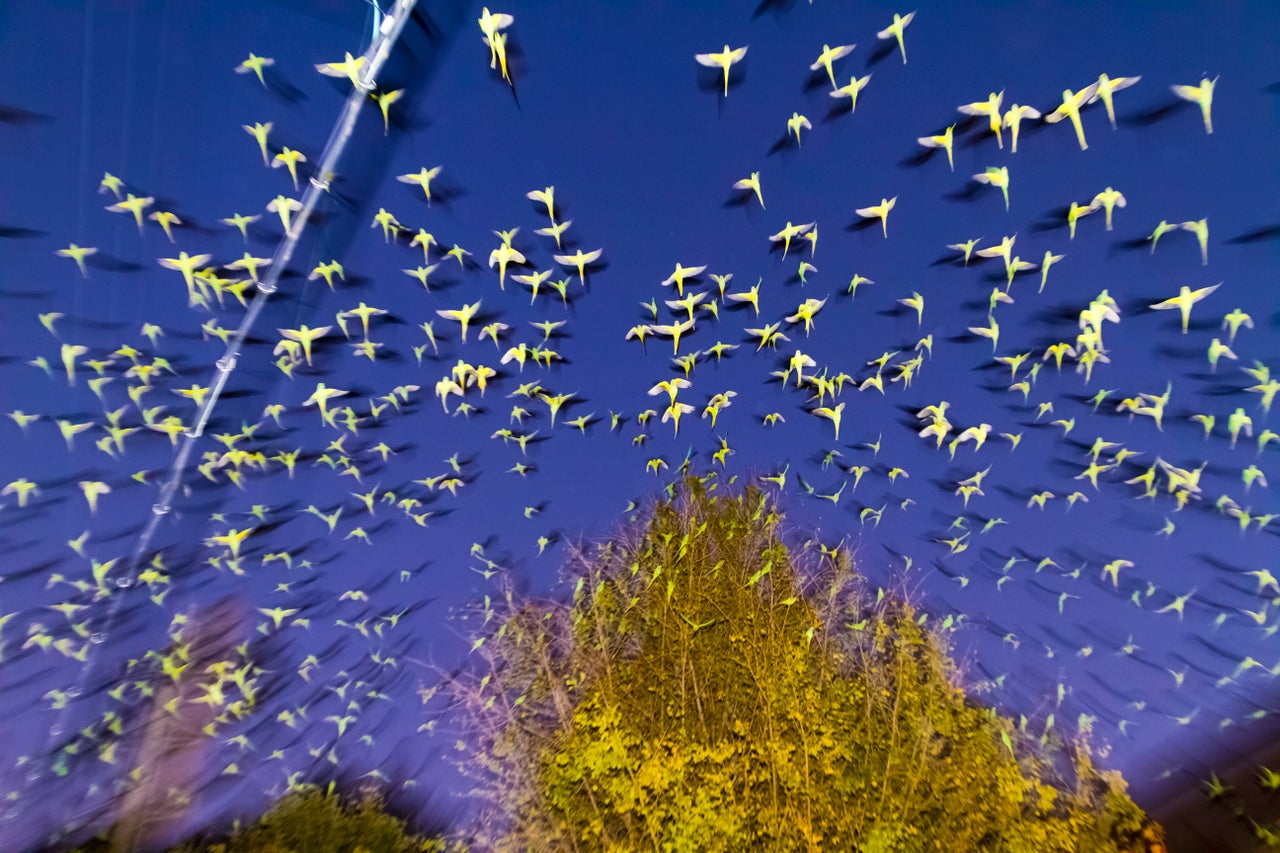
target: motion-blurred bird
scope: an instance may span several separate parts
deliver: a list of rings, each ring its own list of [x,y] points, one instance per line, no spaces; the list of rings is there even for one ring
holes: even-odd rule
[[[1197,86],[1183,85],[1174,85],[1170,88],[1176,96],[1196,104],[1200,107],[1206,131],[1209,135],[1213,133],[1211,114],[1212,101],[1214,88],[1218,78],[1210,80],[1206,77]]]
[[[814,408],[811,412],[815,415],[832,421],[835,431],[834,440],[839,441],[839,435],[842,416],[846,403],[840,402],[834,408],[822,406]]]
[[[856,113],[856,106],[859,94],[867,85],[871,77],[870,73],[860,78],[855,75],[850,77],[849,83],[843,86],[834,89],[827,94],[832,98],[848,97],[851,102],[851,114]]]
[[[1051,113],[1044,116],[1044,122],[1049,123],[1055,123],[1060,121],[1064,118],[1070,118],[1076,133],[1080,148],[1085,151],[1088,147],[1083,128],[1079,110],[1095,98],[1098,86],[1096,82],[1078,92],[1074,92],[1070,89],[1064,89],[1062,93],[1062,103]]]
[[[507,68],[506,45],[506,34],[500,31],[514,24],[514,18],[510,14],[500,13],[490,13],[487,7],[483,7],[481,16],[477,21],[482,32],[484,43],[491,49],[490,66],[491,70],[500,62],[503,79],[511,83]]]
[[[1002,89],[999,93],[991,92],[986,101],[968,103],[957,108],[959,112],[968,115],[985,116],[988,118],[990,131],[997,136],[998,146],[1003,149],[1003,139],[1002,135],[1003,117],[1001,106],[1004,93]]]
[[[797,146],[801,145],[801,129],[811,130],[812,126],[807,117],[798,113],[793,111],[793,115],[787,122],[787,127],[790,134],[794,134],[797,141]]]
[[[1254,326],[1251,316],[1237,307],[1224,316],[1221,328],[1229,330],[1229,334],[1228,345],[1234,344],[1234,340],[1241,325],[1253,330]]]
[[[823,49],[819,56],[810,66],[810,70],[815,71],[823,69],[827,72],[833,89],[837,86],[834,75],[833,66],[834,61],[848,55],[855,49],[856,45],[852,44],[844,45],[838,45],[834,48],[827,44],[823,44]]]
[[[907,64],[907,59],[904,41],[904,31],[914,18],[915,10],[904,16],[894,12],[893,22],[886,28],[877,32],[877,39],[885,40],[895,37],[901,54],[903,64]]]
[[[381,92],[371,92],[370,96],[378,105],[384,119],[384,136],[389,133],[389,110],[392,105],[403,97],[405,90],[400,89]]]
[[[709,67],[718,67],[722,69],[724,83],[723,96],[727,97],[727,91],[730,73],[730,67],[740,61],[747,54],[748,46],[737,48],[731,48],[726,43],[720,53],[707,53],[695,54],[695,59],[699,64]]]
[[[262,85],[266,87],[263,71],[264,68],[274,65],[274,59],[269,57],[260,57],[251,52],[248,58],[235,67],[236,73],[243,74],[253,72],[257,77]]]
[[[469,324],[480,308],[482,300],[478,300],[473,303],[464,305],[457,309],[440,309],[436,310],[437,315],[445,319],[453,320],[461,324],[461,339],[465,343]]]
[[[1091,206],[1095,209],[1101,207],[1105,213],[1105,230],[1112,231],[1112,217],[1114,208],[1119,207],[1124,208],[1127,203],[1125,195],[1109,186],[1097,194],[1092,201]]]
[[[443,166],[436,166],[430,169],[421,166],[419,173],[410,173],[397,176],[396,180],[402,183],[411,184],[420,186],[429,206],[432,200],[431,191],[431,181],[441,173]]]
[[[235,212],[231,217],[221,218],[218,221],[229,226],[237,228],[241,233],[243,239],[247,241],[247,226],[257,221],[261,218],[261,214],[249,215],[243,215]]]
[[[332,291],[334,288],[333,277],[336,273],[339,279],[345,281],[345,276],[343,266],[336,260],[331,260],[317,264],[308,275],[308,280],[315,280],[322,277]]]
[[[895,206],[898,196],[891,198],[883,198],[880,204],[856,209],[855,212],[860,217],[871,219],[877,218],[881,220],[884,235],[887,239],[887,217],[889,213]]]
[[[1132,86],[1141,80],[1141,76],[1111,78],[1104,73],[1099,76],[1094,99],[1103,101],[1112,129],[1117,128],[1114,109],[1113,96],[1115,92]]]
[[[301,344],[308,365],[311,365],[312,346],[315,341],[329,333],[331,326],[312,328],[303,323],[298,329],[288,329],[278,328],[278,333],[287,340],[294,341]]]
[[[98,481],[79,481],[77,484],[82,491],[90,509],[91,514],[95,514],[98,507],[98,498],[103,495],[108,494],[112,491],[111,487],[106,483]]]
[[[56,255],[73,259],[79,268],[83,277],[88,278],[88,273],[85,258],[91,255],[96,254],[98,250],[93,247],[82,247],[72,242],[69,246],[63,249],[56,250]]]
[[[1182,286],[1178,295],[1158,303],[1153,304],[1148,307],[1155,310],[1167,310],[1176,308],[1180,311],[1182,319],[1182,333],[1186,334],[1188,330],[1190,313],[1192,305],[1202,300],[1221,286],[1222,282],[1217,284],[1192,290],[1189,286]]]
[[[347,77],[354,87],[359,85],[359,75],[365,64],[365,56],[353,57],[350,52],[345,52],[343,61],[315,64],[316,70],[323,75],[338,78]]]
[[[917,313],[918,325],[922,325],[922,316],[924,308],[924,297],[918,292],[913,292],[912,297],[902,298],[896,300],[901,304],[913,310]]]
[[[132,213],[135,217],[138,228],[141,233],[143,225],[143,211],[154,203],[154,197],[139,197],[132,193],[127,193],[126,199],[106,207],[107,211]]]
[[[505,289],[505,276],[508,265],[512,263],[523,264],[527,262],[525,256],[513,247],[511,242],[515,233],[520,229],[516,228],[503,232],[494,232],[502,241],[501,245],[490,253],[488,264],[491,270],[496,263],[499,269],[500,277],[500,289]]]
[[[601,258],[603,250],[597,249],[586,253],[578,249],[572,254],[553,254],[553,259],[559,264],[576,268],[579,273],[581,285],[585,286],[585,268]]]
[[[733,184],[733,189],[746,190],[753,192],[761,205],[762,209],[766,206],[763,201],[759,172],[752,172],[748,178],[740,179]]]
[[[270,166],[268,144],[268,136],[273,126],[271,122],[256,122],[252,125],[242,125],[243,129],[252,136],[253,136],[258,143],[262,154],[264,166]]]
[[[1018,149],[1018,141],[1021,122],[1027,119],[1041,119],[1041,113],[1032,107],[1015,103],[1003,115],[1003,126],[1011,130],[1011,152],[1016,153]]]
[[[951,171],[954,171],[954,161],[953,157],[955,124],[951,124],[940,134],[917,138],[918,144],[930,148],[941,148],[945,150]]]
[[[298,164],[307,162],[306,156],[300,152],[285,145],[281,151],[271,159],[271,168],[278,168],[283,165],[287,168],[291,176],[295,192],[298,188],[298,173],[297,168]]]
[[[1202,259],[1202,265],[1207,265],[1208,239],[1208,228],[1207,217],[1202,219],[1193,221],[1184,221],[1179,227],[1183,230],[1188,230],[1195,234],[1200,248]],[[1153,252],[1154,250],[1154,240],[1153,242]]]
[[[1007,212],[1009,208],[1009,173],[1007,165],[998,167],[987,167],[983,173],[973,175],[973,180],[1001,189]]]

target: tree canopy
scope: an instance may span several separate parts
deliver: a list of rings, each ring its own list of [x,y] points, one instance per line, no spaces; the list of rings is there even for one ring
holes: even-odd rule
[[[484,849],[670,850],[845,849],[864,851],[1114,851],[1162,849],[1161,832],[1128,797],[1120,775],[1095,768],[1089,751],[1087,720],[1069,740],[1047,726],[1039,737],[969,697],[948,651],[948,629],[899,598],[866,588],[845,548],[787,547],[783,517],[767,495],[753,488],[728,495],[713,481],[688,480],[678,494],[608,541],[578,551],[566,569],[561,601],[507,594],[503,603],[486,611],[486,625],[475,644],[482,666],[455,686],[475,726],[472,747],[462,758],[486,804],[475,841]]]

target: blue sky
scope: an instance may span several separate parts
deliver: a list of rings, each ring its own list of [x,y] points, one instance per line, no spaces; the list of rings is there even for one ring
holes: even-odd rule
[[[453,736],[421,737],[417,687],[466,660],[469,609],[497,590],[473,546],[523,590],[548,591],[576,539],[606,536],[626,520],[628,504],[657,496],[684,459],[727,480],[788,472],[779,496],[799,541],[848,544],[873,584],[907,590],[934,615],[965,614],[953,641],[970,684],[1039,730],[1050,713],[1065,728],[1092,714],[1095,742],[1147,805],[1245,754],[1274,727],[1276,590],[1248,572],[1278,571],[1273,489],[1241,480],[1250,464],[1275,480],[1280,442],[1259,451],[1256,437],[1276,424],[1243,368],[1278,370],[1276,264],[1277,9],[1267,4],[937,4],[921,6],[906,31],[907,63],[875,36],[901,9],[877,3],[696,4],[508,4],[512,87],[489,66],[474,7],[425,3],[377,84],[403,91],[386,134],[375,103],[367,103],[327,196],[245,347],[195,454],[223,449],[211,435],[262,424],[240,448],[302,454],[294,479],[276,462],[234,484],[189,470],[145,557],[160,553],[171,589],[157,606],[142,587],[100,595],[49,579],[92,580],[91,560],[128,562],[174,454],[129,398],[125,343],[174,365],[142,402],[190,422],[196,406],[171,391],[209,385],[222,344],[200,327],[235,328],[244,312],[231,298],[192,309],[180,277],[156,259],[208,252],[216,265],[273,253],[283,230],[266,202],[295,192],[285,168],[268,169],[244,124],[271,121],[270,153],[298,149],[313,168],[351,85],[314,69],[368,47],[372,7],[334,0],[323,4],[25,3],[0,11],[0,40],[23,74],[0,84],[7,191],[0,195],[3,409],[43,415],[25,430],[5,417],[0,481],[39,485],[28,506],[0,498],[3,697],[16,737],[0,745],[1,778],[14,806],[0,835],[47,831],[38,791],[108,781],[121,767],[90,759],[69,779],[26,779],[54,718],[75,730],[114,708],[104,690],[128,660],[163,645],[174,614],[233,595],[267,658],[268,702],[239,728],[257,749],[226,745],[208,763],[207,809],[246,808],[293,773],[328,779],[330,745],[346,770],[414,774],[423,791],[442,778]],[[634,325],[676,322],[665,280],[676,266],[707,266],[689,290],[709,294],[680,355],[734,343],[722,359],[699,357],[678,400],[695,406],[675,435],[650,387],[677,374],[670,339],[624,340]],[[1098,102],[1083,110],[1084,151],[1069,124],[1023,123],[1017,154],[956,108],[996,93],[1045,113],[1104,74],[1142,78],[1116,95],[1117,129]],[[999,258],[964,265],[947,245],[977,238],[982,249],[1011,234],[1024,261],[1062,253],[1041,293],[1039,270],[1017,276],[998,308],[999,346],[968,331],[987,324],[991,290],[1007,283]],[[1051,343],[1076,340],[1079,313],[1106,290],[1120,309],[1091,378],[1042,358]],[[798,349],[817,363],[807,373],[848,374],[839,442],[807,390],[773,379]],[[80,638],[53,604],[85,604],[74,619],[103,619],[119,601],[91,670],[31,636]],[[567,304],[546,285],[538,297],[486,265],[500,232],[515,229],[521,269],[570,278]],[[98,187],[106,171],[183,220],[170,241],[156,223],[103,209],[115,199]],[[949,451],[919,436],[918,410],[946,401],[951,434],[988,422],[990,440]],[[555,262],[545,209],[525,194],[552,185],[567,252],[603,250],[584,280]],[[1158,459],[1187,471],[1207,462],[1198,493],[1180,511],[1160,470],[1153,500],[1131,483]],[[459,360],[498,370],[484,394],[468,389],[469,417],[432,393]],[[290,380],[276,365],[277,329],[333,326]],[[107,433],[95,425],[67,446],[53,421],[99,424],[122,405],[121,424],[142,427],[116,459],[93,446]],[[319,383],[349,391],[358,431],[325,426],[306,401]],[[825,44],[858,46],[834,65],[838,83],[871,74],[854,111],[811,66]],[[377,358],[360,358],[334,317],[362,302],[389,312],[369,327]],[[508,347],[542,341],[532,322],[559,322],[552,368],[498,363]],[[1126,196],[1108,232],[1098,210],[1069,238],[1064,211],[1109,187]],[[1139,454],[1100,474],[1097,489],[1081,478],[1097,438]],[[348,681],[388,695],[366,703],[341,741],[335,723]],[[750,47],[722,96],[720,73],[693,60],[724,45]],[[1213,371],[1205,353],[1234,308],[1252,316]],[[1169,90],[1216,78],[1210,135],[1198,109]],[[1221,283],[1192,309],[1189,330],[1153,303]],[[760,313],[721,299],[710,273],[731,274],[730,294],[760,283]],[[1147,240],[1158,222],[1209,221],[1207,263],[1186,229]],[[421,227],[435,237],[429,292],[405,272],[425,263],[410,238]],[[817,223],[818,240],[781,251],[768,239],[789,223]],[[546,403],[509,395],[534,380],[550,395],[574,393],[552,427]],[[250,528],[237,574],[207,538]],[[916,142],[955,123],[955,170]],[[1169,392],[1161,427],[1116,405]],[[380,641],[343,626],[409,609]],[[436,314],[481,300],[480,319],[463,343],[458,324]],[[809,335],[784,319],[808,298],[826,300]],[[909,387],[890,381],[927,335],[933,341]],[[1011,204],[971,176],[1007,165]],[[759,351],[744,330],[773,323],[790,339]],[[430,200],[396,176],[440,166]],[[234,69],[251,53],[274,58],[264,84]],[[854,211],[896,196],[886,232]],[[346,270],[334,291],[306,274],[332,258]],[[73,387],[61,369],[61,344],[85,346]],[[77,482],[104,481],[112,488],[92,515]],[[372,220],[383,207],[408,229],[391,244]],[[312,709],[301,734],[273,722],[280,709]],[[101,402],[89,388],[91,359],[111,360]],[[714,426],[699,416],[714,393],[736,392]],[[964,506],[956,484],[989,467],[982,491]],[[86,277],[56,249],[95,246]],[[406,384],[421,387],[374,419],[378,398]],[[857,389],[885,352],[884,393]],[[731,186],[759,171],[765,207]],[[1253,419],[1233,448],[1226,421],[1239,408]],[[245,238],[219,218],[261,213]],[[257,608],[298,609],[277,631]],[[456,460],[457,493],[415,482],[449,475]],[[348,455],[360,479],[313,461]],[[786,132],[793,111],[810,119],[798,145]],[[55,693],[79,682],[84,693],[59,712]],[[533,433],[526,455],[494,433]],[[357,494],[396,495],[369,515]],[[306,507],[343,512],[332,532]],[[723,470],[710,458],[723,439],[734,449]],[[63,543],[89,530],[83,559]],[[321,661],[308,682],[297,674],[309,654]],[[465,267],[443,253],[456,244],[471,253]],[[1045,489],[1056,495],[1041,512],[1027,501]],[[1041,365],[1026,395],[1008,389]],[[1101,569],[1127,559],[1114,587]],[[1030,354],[1016,371],[992,358]],[[497,346],[477,331],[504,322]],[[898,300],[922,295],[921,319]],[[154,352],[142,324],[164,328]],[[1207,439],[1193,413],[1216,417]],[[1158,612],[1188,593],[1184,613]],[[295,568],[262,557],[288,550]],[[59,311],[53,337],[38,316]],[[419,325],[433,320],[438,355]],[[280,427],[263,408],[283,403]]]

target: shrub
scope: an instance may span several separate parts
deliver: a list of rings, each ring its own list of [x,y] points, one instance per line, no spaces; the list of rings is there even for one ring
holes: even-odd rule
[[[386,812],[380,799],[371,792],[347,801],[330,792],[311,790],[287,795],[256,823],[242,829],[226,840],[212,843],[191,842],[178,848],[174,853],[422,853],[445,850],[443,843],[410,833],[402,820]]]
[[[190,840],[173,849],[170,853],[422,853],[451,850],[443,841],[409,833],[404,821],[385,811],[381,798],[369,791],[347,801],[332,792],[311,788],[289,793],[255,823],[238,829],[227,838]],[[78,853],[104,853],[122,848],[119,839],[104,838],[80,847]]]

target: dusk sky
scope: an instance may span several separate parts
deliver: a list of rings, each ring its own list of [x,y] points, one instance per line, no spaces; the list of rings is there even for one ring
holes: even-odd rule
[[[139,545],[179,447],[158,426],[188,427],[245,310],[231,290],[250,276],[242,257],[272,258],[286,233],[272,199],[302,199],[353,84],[316,70],[370,47],[375,8],[359,0],[188,2],[19,2],[0,6],[0,147],[6,168],[0,210],[0,438],[0,548],[0,702],[9,723],[0,742],[0,840],[19,848],[103,815],[131,765],[130,732],[177,617],[232,596],[259,671],[253,711],[218,729],[202,772],[200,820],[252,814],[293,780],[354,779],[374,769],[446,813],[468,808],[450,758],[461,723],[421,705],[419,690],[466,663],[486,594],[550,594],[575,545],[612,534],[688,469],[730,488],[760,481],[781,503],[795,547],[844,544],[871,585],[907,595],[950,633],[965,685],[979,700],[1071,734],[1086,714],[1102,764],[1122,770],[1147,809],[1240,761],[1276,731],[1280,554],[1280,415],[1267,411],[1280,386],[1279,6],[1274,4],[940,3],[920,5],[899,44],[876,35],[912,9],[865,2],[503,4],[510,84],[490,64],[477,5],[420,0],[374,90],[403,92],[387,109],[366,98],[332,180],[246,342],[155,533]],[[1100,98],[1071,120],[1023,119],[1017,139],[958,109],[1001,93],[1000,116],[1022,103],[1046,116],[1100,78],[1141,78],[1114,92],[1115,129]],[[159,263],[186,253],[222,280],[223,294]],[[1009,277],[1005,261],[948,248],[974,239],[978,251],[1014,237],[1009,257],[1034,265]],[[303,328],[330,327],[295,364],[280,342]],[[727,76],[694,56],[748,46]],[[342,391],[328,425],[311,401],[319,384]],[[549,365],[503,357],[523,346],[553,350]],[[918,142],[954,127],[954,157]],[[1008,196],[974,179],[1007,167]],[[1182,96],[1205,81],[1213,87],[1208,110]],[[236,70],[251,54],[272,59],[262,76]],[[826,71],[814,61],[839,45],[857,45]],[[139,213],[105,209],[130,195],[151,200]],[[504,281],[492,255],[514,229]],[[870,74],[855,103],[832,90]],[[436,391],[462,362],[462,395]],[[583,273],[560,256],[602,251]],[[451,313],[479,304],[465,337]],[[270,122],[265,155],[258,143],[245,126]],[[676,325],[693,313],[680,342],[652,327]],[[428,187],[398,179],[440,167]],[[674,401],[655,384],[687,376]],[[554,187],[552,214],[528,193]],[[858,214],[893,198],[885,221]],[[733,185],[757,172],[761,197]],[[285,149],[302,153],[295,189]],[[339,262],[332,289],[314,269]],[[775,346],[748,331],[777,325]],[[79,270],[69,246],[94,247]],[[258,215],[242,232],[220,219]],[[169,237],[153,213],[177,214]],[[86,427],[68,442],[57,422]],[[1186,291],[1189,320],[1169,301]],[[1069,232],[1070,205],[1089,209]],[[266,465],[225,456],[262,452]]]

